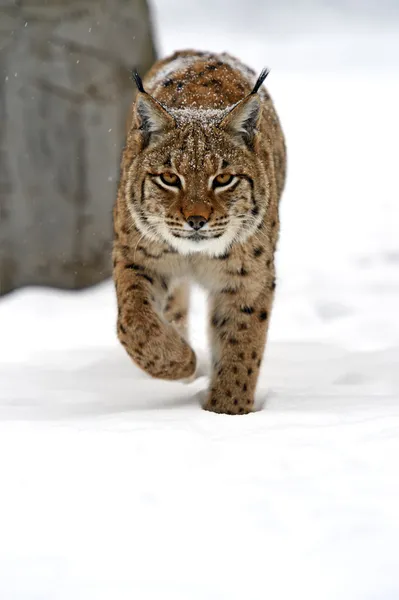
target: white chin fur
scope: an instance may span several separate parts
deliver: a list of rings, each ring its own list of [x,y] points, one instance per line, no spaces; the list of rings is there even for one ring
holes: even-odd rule
[[[220,238],[212,239],[208,239],[201,241],[192,241],[188,239],[178,238],[174,237],[169,231],[162,230],[162,234],[167,243],[180,253],[180,254],[187,255],[195,253],[199,253],[206,254],[212,257],[218,256],[224,254],[231,245],[235,237],[235,232],[225,232]]]

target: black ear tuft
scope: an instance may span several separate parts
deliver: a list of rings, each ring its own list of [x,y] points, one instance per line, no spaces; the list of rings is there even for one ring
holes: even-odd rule
[[[135,82],[139,91],[142,93],[146,93],[144,89],[143,84],[141,78],[138,73],[134,68],[132,71],[132,78]]]
[[[266,68],[263,68],[259,76],[251,93],[252,94],[256,94],[266,78],[270,72],[270,69]]]

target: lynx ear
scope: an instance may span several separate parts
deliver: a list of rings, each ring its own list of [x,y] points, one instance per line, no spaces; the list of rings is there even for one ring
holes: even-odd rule
[[[175,120],[165,108],[155,99],[145,91],[141,80],[137,73],[133,74],[139,91],[136,97],[134,112],[136,126],[144,134],[147,144],[152,135],[159,135],[175,126]]]
[[[256,132],[257,125],[259,121],[261,113],[261,102],[258,95],[249,95],[237,104],[234,107],[221,122],[220,127],[224,129],[243,142],[250,145]]]
[[[175,126],[175,120],[162,105],[148,94],[140,92],[136,95],[135,113],[135,117],[136,124],[145,137],[148,143],[152,135],[159,135],[171,129]]]
[[[155,133],[159,134],[166,130],[171,129],[176,124],[173,118],[162,105],[148,94],[139,92],[136,97],[135,110],[137,123],[140,129],[147,134],[151,134]]]
[[[263,68],[257,80],[251,93],[241,101],[235,105],[223,120],[220,125],[247,145],[251,145],[254,137],[261,114],[262,106],[260,99],[258,95],[258,91],[269,73],[269,69]]]

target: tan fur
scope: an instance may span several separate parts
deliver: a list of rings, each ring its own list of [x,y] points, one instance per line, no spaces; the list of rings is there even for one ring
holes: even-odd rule
[[[278,204],[284,187],[286,158],[283,134],[272,101],[263,86],[256,95],[249,96],[256,79],[256,74],[230,56],[187,51],[178,53],[154,65],[144,80],[144,88],[155,100],[142,93],[137,96],[131,115],[131,124],[122,158],[120,183],[114,213],[115,236],[114,251],[114,274],[118,303],[118,335],[127,352],[138,365],[152,376],[172,380],[190,377],[194,372],[196,364],[195,354],[187,341],[186,330],[188,303],[187,280],[193,279],[208,290],[210,298],[210,334],[213,364],[213,371],[206,410],[229,414],[240,414],[252,411],[257,380],[264,349],[275,288],[274,256],[279,230]],[[258,103],[262,105],[252,138],[241,138],[236,130],[242,117]],[[209,219],[202,241],[191,241],[186,220],[192,215],[201,215]],[[213,178],[222,172],[235,177],[231,189],[214,188]],[[158,176],[166,171],[179,176],[182,188],[166,188]],[[143,115],[149,105],[151,110],[151,133],[146,135]]]

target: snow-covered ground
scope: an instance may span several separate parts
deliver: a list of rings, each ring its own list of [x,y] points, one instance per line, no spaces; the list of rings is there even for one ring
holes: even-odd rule
[[[397,176],[399,125],[399,69],[392,58],[392,50],[399,56],[399,42],[380,33],[352,35],[351,48],[339,37],[326,36],[317,41],[264,41],[257,26],[256,35],[219,36],[215,26],[208,35],[187,18],[177,34],[167,22],[166,2],[158,1],[159,36],[163,52],[187,45],[234,52],[258,69],[266,63],[275,68],[267,81],[286,131],[289,154],[289,180],[282,208],[282,232],[279,250],[279,283],[267,354],[258,389],[258,412],[241,418],[215,415],[200,410],[200,397],[208,382],[205,376],[188,385],[151,380],[135,368],[115,339],[115,299],[110,282],[83,293],[63,293],[38,289],[21,290],[0,300],[0,600],[222,600],[293,600],[397,600],[399,596],[399,188]],[[202,357],[206,349],[204,298],[195,292],[191,338]],[[359,57],[382,56],[369,67]],[[389,45],[390,61],[383,62],[384,43]],[[322,69],[322,56],[330,67]]]

